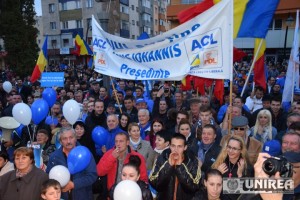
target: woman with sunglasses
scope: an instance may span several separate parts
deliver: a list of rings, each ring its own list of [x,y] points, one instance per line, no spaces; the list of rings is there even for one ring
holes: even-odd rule
[[[242,138],[244,143],[246,146],[247,153],[249,158],[249,161],[253,166],[256,161],[259,153],[261,152],[262,148],[262,143],[255,139],[256,138],[250,137],[248,135],[248,120],[246,117],[242,116],[237,116],[233,118],[231,123],[232,127],[232,129],[231,134],[228,134],[224,136],[223,137],[220,144],[223,148],[226,144],[226,141],[232,136],[238,136]]]
[[[258,113],[255,125],[250,129],[251,133],[252,136],[264,144],[267,141],[271,140],[275,138],[277,134],[277,130],[276,128],[272,126],[272,116],[270,111],[265,109],[263,109]]]
[[[231,178],[252,177],[253,175],[253,168],[249,162],[248,159],[247,150],[244,141],[241,137],[237,136],[231,136],[223,147],[217,159],[212,166],[213,169],[217,169],[221,172],[223,177]],[[236,199],[240,195],[232,194],[234,195],[229,195],[227,196],[231,199]]]

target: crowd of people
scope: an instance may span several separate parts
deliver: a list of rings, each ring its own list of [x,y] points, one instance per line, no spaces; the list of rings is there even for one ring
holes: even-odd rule
[[[235,65],[236,72],[233,83],[233,90],[231,95],[226,80],[224,84],[225,91],[222,105],[207,87],[205,94],[198,94],[197,90],[181,91],[181,82],[165,81],[138,81],[113,79],[109,87],[103,85],[103,76],[87,68],[75,68],[61,69],[57,66],[50,67],[49,71],[65,71],[65,84],[63,88],[56,88],[57,100],[50,110],[50,114],[37,125],[22,126],[12,131],[11,139],[7,141],[1,140],[0,165],[0,200],[21,199],[62,199],[66,200],[101,199],[114,199],[114,191],[117,184],[123,180],[134,180],[141,188],[143,200],[155,199],[159,200],[204,199],[242,199],[246,197],[239,194],[223,194],[222,178],[267,177],[261,170],[263,161],[268,157],[284,155],[294,167],[292,176],[295,186],[294,195],[257,194],[253,199],[300,199],[300,91],[295,90],[291,107],[281,107],[285,75],[285,67],[269,62],[266,90],[261,86],[252,87],[253,82],[247,83],[245,93],[241,96],[246,77],[252,75],[247,73],[249,65],[243,62]],[[9,70],[2,73],[2,82],[0,78],[0,108],[1,116],[12,116],[13,106],[22,101],[30,106],[35,100],[41,98],[44,88],[38,83],[29,83],[30,76],[23,78],[15,75]],[[56,181],[47,177],[53,167],[60,165],[68,167],[67,159],[71,150],[80,145],[87,147],[92,154],[92,158],[85,169],[72,175],[70,181],[63,187]],[[62,107],[69,99],[74,99],[81,107],[81,113],[77,122],[71,125],[63,115]],[[93,129],[99,125],[107,130],[108,136],[104,146],[97,145],[92,138]],[[33,150],[28,145],[32,138],[42,149],[42,164],[39,168],[35,166]],[[3,90],[2,83],[7,80],[12,83],[13,89],[9,94]]]

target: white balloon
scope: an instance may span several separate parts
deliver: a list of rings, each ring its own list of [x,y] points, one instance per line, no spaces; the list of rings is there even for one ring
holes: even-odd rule
[[[58,181],[60,183],[61,187],[62,187],[66,186],[70,179],[70,173],[69,171],[65,166],[61,165],[57,165],[55,166],[51,169],[49,173],[49,177],[50,179],[54,179]]]
[[[11,82],[7,81],[6,80],[3,84],[3,89],[8,93],[12,90],[12,86]]]
[[[13,107],[12,112],[13,116],[15,119],[17,121],[22,124],[26,126],[30,124],[32,117],[32,112],[30,108],[27,104],[23,103],[18,103]]]
[[[136,182],[129,180],[124,180],[117,184],[117,185],[114,191],[114,199],[117,200],[142,200],[142,193],[140,188]]]
[[[73,125],[78,119],[80,115],[80,107],[77,101],[73,100],[69,100],[65,102],[63,106],[63,114],[65,118],[66,118],[69,123]]]

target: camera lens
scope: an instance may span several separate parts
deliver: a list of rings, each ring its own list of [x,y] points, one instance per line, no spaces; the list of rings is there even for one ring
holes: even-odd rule
[[[276,160],[268,159],[264,161],[263,165],[263,169],[266,174],[271,175],[269,176],[275,175],[276,171],[277,171],[276,167],[276,163],[273,162]]]

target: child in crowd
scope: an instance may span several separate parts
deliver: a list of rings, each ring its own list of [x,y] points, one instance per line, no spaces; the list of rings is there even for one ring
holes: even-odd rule
[[[53,179],[50,179],[46,181],[42,184],[41,195],[42,199],[45,200],[62,200],[60,199],[61,195],[61,186],[59,182]]]

